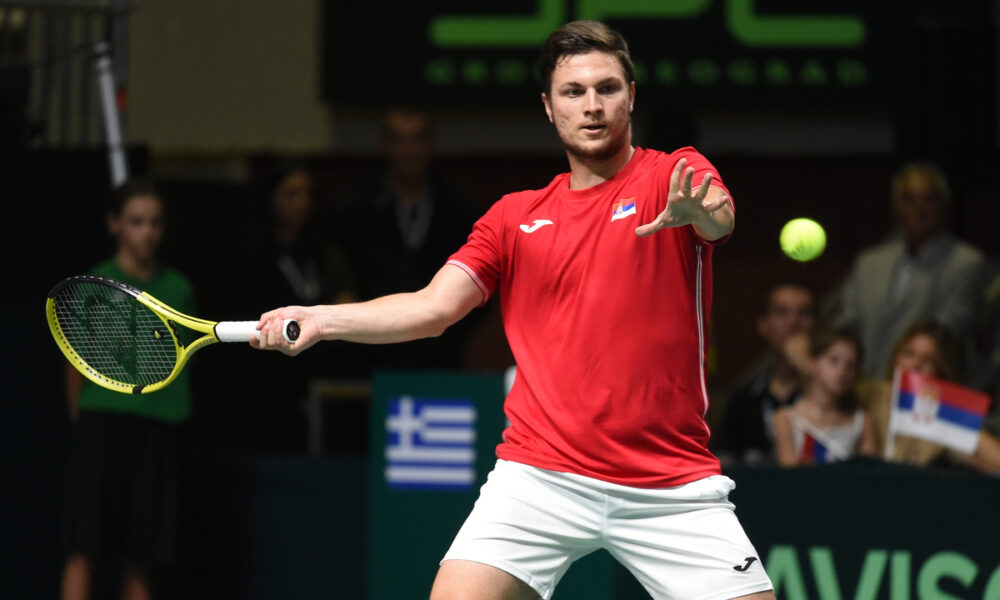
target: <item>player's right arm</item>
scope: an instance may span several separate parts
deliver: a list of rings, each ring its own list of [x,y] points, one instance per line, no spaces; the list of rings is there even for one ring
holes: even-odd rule
[[[251,338],[251,345],[263,349],[276,349],[293,356],[322,340],[340,340],[372,344],[393,343],[438,336],[482,302],[484,294],[469,275],[454,265],[444,265],[427,286],[416,292],[390,295],[359,303],[305,307],[293,306],[281,308],[263,314],[258,325],[261,332],[260,341]],[[301,328],[301,333],[295,344],[287,344],[282,334],[282,323],[288,319],[297,320]]]

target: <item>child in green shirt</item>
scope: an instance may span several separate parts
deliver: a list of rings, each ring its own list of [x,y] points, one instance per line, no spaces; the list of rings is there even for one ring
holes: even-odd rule
[[[71,366],[67,364],[67,398],[74,431],[69,467],[68,556],[63,575],[63,597],[88,597],[92,574],[99,560],[120,559],[123,565],[122,598],[148,598],[150,594],[150,567],[172,560],[176,542],[179,453],[177,425],[186,419],[190,410],[190,387],[186,371],[165,389],[149,394],[131,395],[114,392],[87,381]],[[159,193],[147,182],[135,180],[125,183],[115,191],[108,216],[108,230],[117,240],[117,254],[92,268],[92,273],[117,279],[143,290],[185,313],[194,313],[192,286],[182,274],[159,263],[158,252],[164,233],[164,203]]]

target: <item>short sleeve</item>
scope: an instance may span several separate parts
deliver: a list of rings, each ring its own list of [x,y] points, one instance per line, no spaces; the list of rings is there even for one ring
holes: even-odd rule
[[[503,219],[503,199],[494,204],[475,224],[465,244],[448,259],[446,263],[460,268],[469,275],[483,294],[482,305],[492,296],[499,282],[502,251]]]

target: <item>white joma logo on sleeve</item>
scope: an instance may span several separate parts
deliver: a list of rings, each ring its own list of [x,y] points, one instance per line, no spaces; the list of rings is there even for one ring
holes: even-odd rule
[[[521,224],[520,227],[521,230],[526,233],[531,233],[542,227],[546,225],[553,225],[553,222],[551,220],[543,219],[536,219],[531,226],[525,224]]]

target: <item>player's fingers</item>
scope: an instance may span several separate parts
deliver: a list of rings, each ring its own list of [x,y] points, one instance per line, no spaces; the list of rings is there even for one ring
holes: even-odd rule
[[[283,322],[279,315],[267,320],[260,329],[259,337],[261,346],[266,349],[275,349],[280,350],[283,342],[283,337],[281,331],[281,326]]]
[[[272,319],[273,315],[276,311],[271,311],[264,313],[259,317],[257,327],[258,330],[263,330],[266,326]]]
[[[288,312],[287,310],[283,316],[273,319],[269,323],[267,329],[268,336],[267,340],[271,349],[278,350],[288,355],[294,356],[300,353],[303,348],[300,342],[303,341],[302,337],[302,320],[296,320],[298,330],[298,334],[295,340],[289,341],[286,330],[289,326]]]
[[[250,341],[251,346],[261,350],[272,350],[276,349],[268,339],[268,334],[266,330],[259,331],[257,336],[252,337]]]
[[[686,198],[691,196],[692,185],[694,170],[693,168],[687,168],[684,172],[681,187],[681,192]]]
[[[724,207],[728,204],[729,199],[727,195],[724,195],[719,198],[713,201],[707,201],[702,204],[703,208],[709,213],[713,213],[719,210]]]
[[[671,196],[676,194],[679,190],[681,175],[687,163],[685,158],[681,158],[676,164],[671,174],[669,186],[669,193]]]
[[[667,226],[668,226],[666,218],[662,213],[653,221],[635,228],[636,235],[640,237],[646,237],[654,233]]]
[[[286,306],[262,314],[257,323],[258,333],[255,339],[257,343],[251,342],[254,348],[278,350],[291,355],[299,354],[303,348],[302,336],[305,330],[301,328],[308,319],[308,309],[300,306]],[[291,344],[285,336],[289,321],[296,321],[299,328],[299,337]]]
[[[699,187],[696,197],[699,199],[704,199],[707,195],[709,191],[713,177],[711,173],[707,173],[703,179],[702,183]]]
[[[635,234],[640,237],[646,237],[657,231],[655,223],[650,223],[637,227],[635,230]]]

